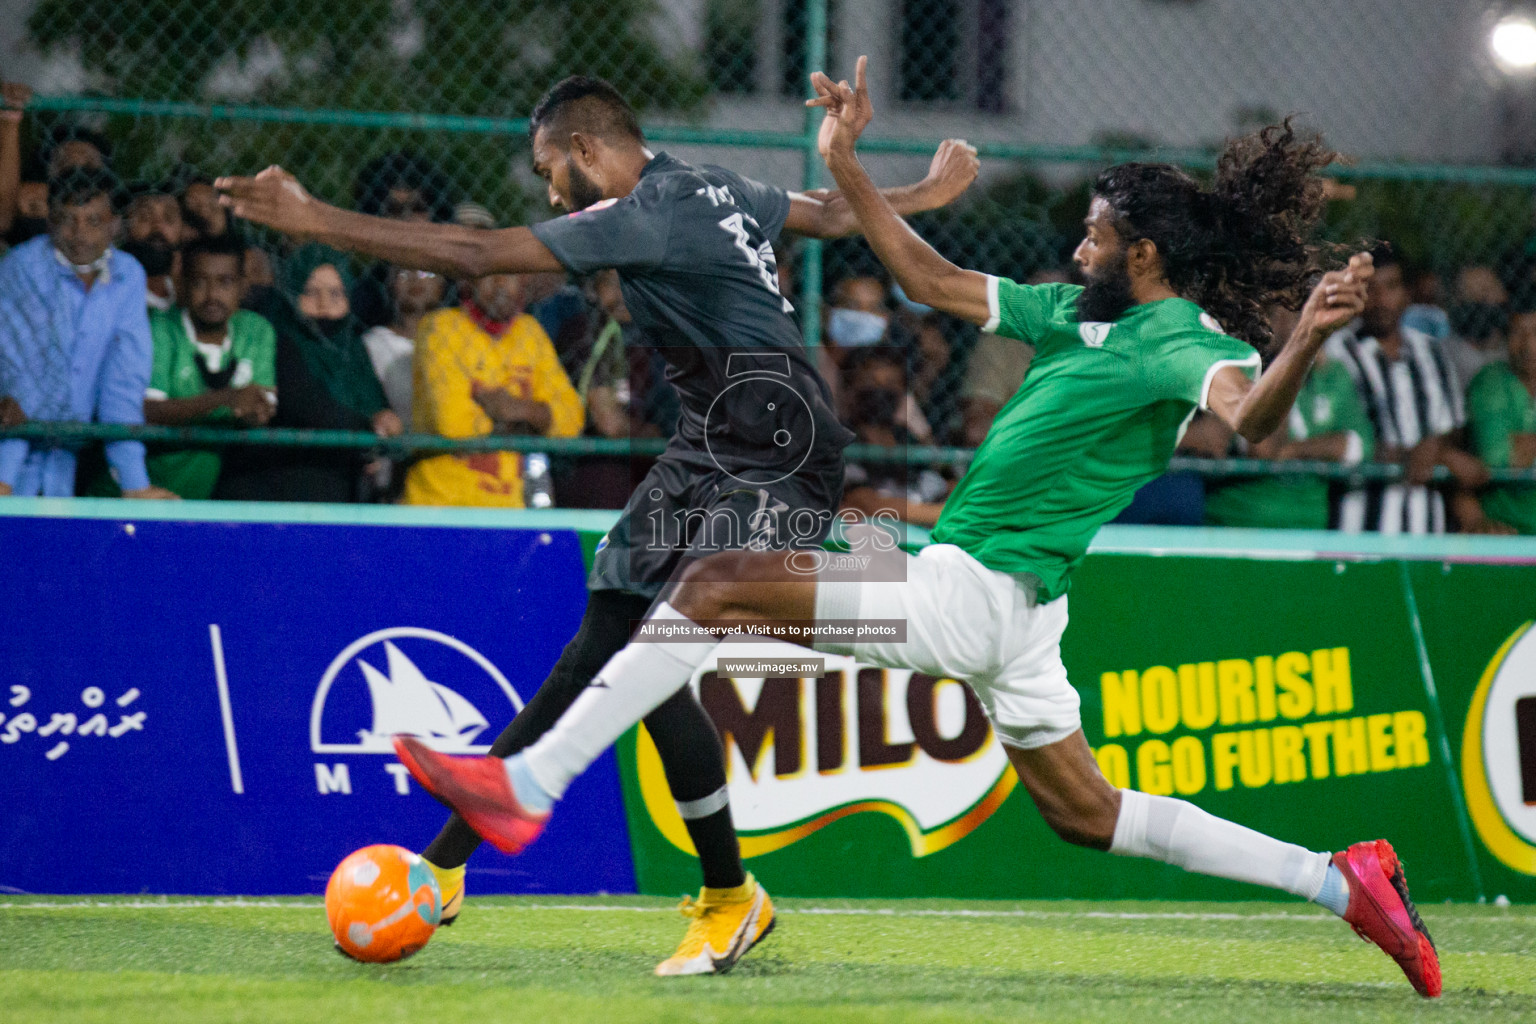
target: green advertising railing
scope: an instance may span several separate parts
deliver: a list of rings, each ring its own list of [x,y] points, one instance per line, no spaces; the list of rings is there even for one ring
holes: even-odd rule
[[[572,457],[656,457],[668,444],[661,439],[557,438],[501,434],[459,439],[432,434],[407,434],[386,438],[368,432],[286,428],[236,428],[49,422],[33,422],[0,430],[0,439],[13,437],[35,441],[76,444],[94,441],[139,440],[148,443],[218,446],[241,445],[313,448],[351,448],[390,454],[503,451],[533,452]],[[1385,463],[1343,464],[1308,460],[1271,461],[1242,458],[1213,459],[1179,456],[1170,461],[1170,471],[1189,471],[1212,477],[1309,476],[1348,481],[1397,481],[1403,477],[1403,466]],[[855,443],[844,450],[846,459],[865,463],[965,466],[975,454],[973,449],[948,446],[907,446],[894,448]],[[1493,483],[1536,483],[1536,467],[1524,469],[1490,469]],[[1437,482],[1453,479],[1443,465],[1434,469]]]

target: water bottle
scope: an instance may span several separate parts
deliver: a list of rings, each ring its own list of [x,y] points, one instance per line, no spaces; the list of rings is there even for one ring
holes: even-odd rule
[[[544,453],[532,452],[524,455],[523,464],[523,495],[525,507],[538,509],[554,507],[554,496],[550,473],[549,457]]]

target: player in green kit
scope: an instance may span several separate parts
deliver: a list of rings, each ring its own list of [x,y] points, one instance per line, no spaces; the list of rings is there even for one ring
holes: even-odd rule
[[[1129,503],[1136,489],[1165,470],[1182,430],[1199,408],[1210,410],[1252,441],[1270,436],[1283,422],[1325,337],[1362,310],[1371,260],[1363,253],[1304,292],[1319,254],[1305,239],[1321,212],[1322,184],[1316,173],[1335,155],[1281,126],[1229,144],[1210,190],[1170,165],[1124,164],[1100,175],[1076,260],[1088,284],[1029,287],[956,267],[923,242],[881,198],[855,157],[854,144],[871,117],[861,57],[855,87],[812,76],[827,116],[838,120],[822,153],[873,248],[910,298],[1037,347],[1023,386],[1002,409],[920,555],[879,554],[867,579],[841,579],[811,553],[731,551],[695,562],[635,636],[671,638],[669,642],[632,642],[609,661],[550,733],[507,761],[449,758],[403,738],[396,751],[423,785],[465,815],[480,833],[510,853],[533,841],[566,785],[626,729],[690,680],[731,630],[837,621],[902,620],[906,636],[899,641],[814,643],[816,649],[965,681],[980,699],[1023,784],[1047,823],[1068,842],[1287,891],[1326,906],[1393,957],[1422,996],[1441,992],[1437,953],[1411,901],[1397,856],[1383,839],[1332,854],[1310,851],[1215,817],[1186,801],[1112,787],[1100,772],[1081,730],[1078,695],[1068,682],[1058,645],[1067,621],[1068,581],[1098,528]],[[1262,310],[1272,301],[1295,306],[1305,296],[1298,325],[1259,379],[1260,346],[1270,341]]]

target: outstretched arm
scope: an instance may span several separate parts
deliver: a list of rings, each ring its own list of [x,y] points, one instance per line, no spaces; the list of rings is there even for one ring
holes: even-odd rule
[[[410,223],[344,211],[313,198],[291,174],[274,165],[252,177],[222,177],[215,182],[222,203],[237,216],[293,236],[382,259],[398,266],[433,271],[463,280],[500,272],[561,272],[564,268],[546,246],[525,226],[491,231],[454,225]]]
[[[1213,378],[1208,399],[1210,409],[1251,442],[1259,442],[1275,431],[1289,413],[1316,355],[1329,335],[1359,315],[1364,306],[1367,282],[1374,272],[1371,256],[1362,252],[1352,257],[1346,270],[1326,273],[1307,299],[1292,335],[1256,384],[1236,367],[1222,367]]]
[[[941,143],[932,160],[927,176],[918,183],[879,190],[898,215],[905,216],[940,208],[956,200],[976,178],[980,166],[974,147],[959,139],[948,139]],[[791,205],[785,224],[786,230],[817,238],[834,238],[856,233],[860,230],[858,220],[850,204],[840,192],[820,190],[809,193],[790,193]],[[822,122],[821,148],[824,152],[838,123],[830,113]]]
[[[845,200],[875,253],[912,301],[930,306],[980,325],[990,320],[987,275],[959,268],[945,259],[913,231],[871,181],[855,155],[855,142],[873,116],[866,84],[867,57],[859,57],[854,88],[846,82],[835,83],[818,71],[811,76],[818,98],[807,101],[808,105],[825,107],[833,128],[822,133],[823,154]]]

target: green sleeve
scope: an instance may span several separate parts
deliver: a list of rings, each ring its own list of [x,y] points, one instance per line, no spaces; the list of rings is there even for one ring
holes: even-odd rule
[[[1022,285],[1006,278],[988,277],[988,297],[991,321],[982,329],[1006,337],[1036,345],[1045,332],[1057,309],[1067,300],[1074,300],[1081,289],[1080,285],[1054,284],[1032,286]]]
[[[180,347],[182,330],[179,322],[163,311],[154,310],[150,318],[153,354],[152,367],[148,388],[166,395],[171,395],[176,351]]]
[[[1375,440],[1374,429],[1362,398],[1349,373],[1341,363],[1329,362],[1316,368],[1317,383],[1329,397],[1333,410],[1333,423],[1329,431],[1351,431],[1359,437],[1362,445],[1361,461],[1370,461],[1374,458]]]
[[[1227,335],[1211,331],[1202,331],[1168,338],[1166,342],[1148,346],[1144,378],[1153,401],[1182,401],[1201,408],[1206,406],[1208,388],[1217,371],[1224,366],[1236,366],[1256,381],[1260,367],[1260,354],[1250,346]]]
[[[1512,435],[1520,427],[1522,410],[1509,384],[1520,385],[1503,364],[1489,364],[1474,376],[1468,392],[1468,411],[1473,445],[1480,458],[1491,467],[1509,467],[1512,461]],[[1520,399],[1525,397],[1521,387]]]

